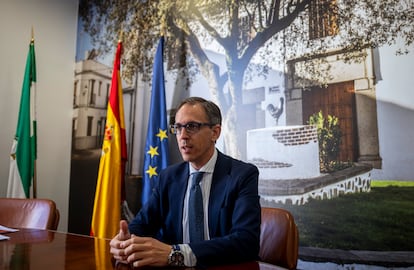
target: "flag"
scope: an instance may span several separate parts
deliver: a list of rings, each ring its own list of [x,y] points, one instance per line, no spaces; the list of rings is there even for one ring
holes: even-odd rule
[[[125,165],[127,157],[126,146],[126,135],[125,131],[122,86],[120,75],[120,62],[122,47],[122,43],[118,42],[114,63],[109,99],[107,109],[107,114],[104,137],[101,154],[95,195],[91,228],[91,235],[100,238],[112,238],[119,230],[119,222],[121,218],[121,205],[125,200],[124,181],[125,169]]]
[[[145,149],[144,166],[143,180],[142,201],[143,206],[148,200],[155,180],[156,181],[160,171],[168,166],[168,134],[166,105],[164,80],[163,59],[163,54],[164,38],[161,36],[157,49],[154,61],[152,83],[152,89],[150,109]]]
[[[29,50],[27,58],[21,96],[17,127],[11,150],[9,176],[7,194],[8,197],[24,198],[30,198],[30,188],[34,177],[36,154],[36,143],[37,138],[36,133],[35,104],[35,93],[36,71],[35,56],[34,39],[32,39],[29,46]],[[34,93],[30,93],[32,89]]]

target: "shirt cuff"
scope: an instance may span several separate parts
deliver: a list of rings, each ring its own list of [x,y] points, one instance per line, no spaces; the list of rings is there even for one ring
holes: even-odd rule
[[[197,258],[196,257],[192,251],[191,247],[187,244],[180,244],[180,249],[183,253],[184,257],[184,262],[185,266],[189,267],[193,267],[196,266],[197,262]]]

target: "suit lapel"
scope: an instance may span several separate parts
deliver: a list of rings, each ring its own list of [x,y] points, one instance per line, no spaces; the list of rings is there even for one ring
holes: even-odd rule
[[[169,190],[170,196],[170,201],[171,203],[169,207],[173,214],[170,216],[174,217],[178,217],[175,228],[176,228],[176,233],[177,237],[181,242],[183,239],[183,229],[182,224],[184,204],[184,200],[185,194],[187,187],[187,181],[189,173],[188,164],[186,163],[182,163],[185,164],[183,168],[177,170],[176,174],[172,176],[171,183],[171,189]]]
[[[223,207],[224,201],[227,194],[226,187],[228,182],[230,166],[230,161],[222,154],[218,151],[218,156],[215,167],[212,180],[209,202],[209,224],[210,236],[215,235],[218,227],[220,209]]]

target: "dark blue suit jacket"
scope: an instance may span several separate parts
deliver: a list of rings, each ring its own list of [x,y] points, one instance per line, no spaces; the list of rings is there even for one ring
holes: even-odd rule
[[[209,201],[209,211],[208,215],[210,240],[189,244],[196,257],[198,266],[204,266],[253,260],[258,260],[260,236],[261,211],[258,193],[258,169],[253,165],[237,160],[218,152],[218,156],[213,175]],[[129,225],[130,232],[137,235],[155,237],[167,244],[180,244],[183,240],[182,220],[185,192],[186,192],[189,173],[188,163],[184,162],[169,167],[161,172],[152,194],[147,204],[143,206],[135,218]]]

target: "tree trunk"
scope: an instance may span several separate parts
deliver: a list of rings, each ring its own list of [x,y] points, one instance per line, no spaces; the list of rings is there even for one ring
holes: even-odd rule
[[[238,159],[244,159],[246,150],[245,148],[244,133],[246,132],[245,127],[245,123],[243,121],[239,121],[242,105],[242,93],[243,77],[244,69],[237,69],[232,67],[228,65],[229,70],[228,75],[228,88],[231,102],[229,108],[224,116],[223,127],[223,133],[226,153],[231,156]]]

